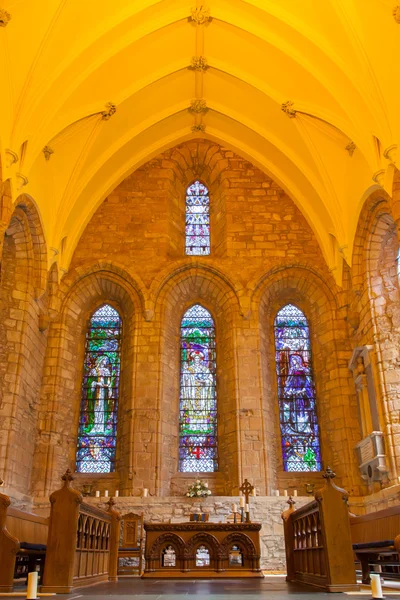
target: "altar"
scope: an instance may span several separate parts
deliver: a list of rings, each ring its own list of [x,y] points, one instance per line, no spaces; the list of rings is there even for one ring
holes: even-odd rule
[[[194,522],[178,523],[145,523],[146,537],[145,554],[146,566],[143,577],[147,578],[237,578],[264,577],[260,568],[260,534],[261,524],[249,522],[231,523]]]

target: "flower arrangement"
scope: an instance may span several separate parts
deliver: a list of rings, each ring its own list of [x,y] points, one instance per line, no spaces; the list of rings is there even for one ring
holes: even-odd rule
[[[200,480],[196,480],[196,482],[190,485],[186,494],[187,497],[206,497],[210,495],[211,495],[211,490],[208,489],[208,483],[204,483]]]

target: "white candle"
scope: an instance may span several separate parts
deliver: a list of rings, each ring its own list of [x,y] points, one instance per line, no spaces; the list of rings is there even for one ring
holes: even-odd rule
[[[298,494],[297,489],[294,489],[293,492],[293,496],[297,496]]]
[[[97,497],[100,497],[100,492],[98,489],[95,493],[96,498]]]
[[[27,600],[36,600],[37,598],[38,571],[36,571],[28,573],[28,579],[27,594],[26,596]]]
[[[143,497],[148,497],[148,490],[149,489],[145,488],[143,490]]]
[[[275,490],[275,496],[279,496],[280,495],[279,490]]]
[[[252,496],[256,497],[256,491],[255,486],[252,491]]]
[[[288,495],[288,492],[285,488],[284,493],[283,495],[286,496]]]
[[[108,490],[105,490],[104,492],[104,496],[107,497],[108,497]]]
[[[371,582],[371,586],[372,598],[378,599],[382,599],[383,598],[381,582],[380,575],[378,574],[371,574],[370,576]]]
[[[248,513],[249,511],[249,504],[246,504],[245,507],[245,512]]]
[[[233,513],[237,513],[237,504],[233,504]]]
[[[242,495],[240,498],[240,507],[243,508],[245,507],[245,499]]]
[[[115,497],[119,497],[119,490],[116,490],[115,493]]]

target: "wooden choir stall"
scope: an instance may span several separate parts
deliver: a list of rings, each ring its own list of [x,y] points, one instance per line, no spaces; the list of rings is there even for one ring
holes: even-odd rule
[[[62,488],[51,494],[50,499],[51,507],[44,576],[41,592],[69,593],[76,587],[93,584],[102,581],[117,581],[117,575],[119,532],[119,513],[113,509],[114,500],[110,499],[108,512],[84,503],[82,495],[71,487],[72,475],[69,469],[63,477],[64,484]]]
[[[194,522],[182,523],[145,523],[146,537],[145,555],[146,565],[143,578],[215,578],[264,577],[260,568],[260,541],[259,534],[262,524],[249,522],[241,523],[226,523]]]
[[[329,466],[323,476],[325,480],[325,486],[315,492],[314,500],[297,510],[294,509],[294,501],[289,497],[289,509],[283,513],[287,570],[287,581],[307,584],[323,589],[328,592],[335,592],[354,591],[359,589],[356,581],[349,515],[347,503],[347,493],[332,482],[335,475]]]

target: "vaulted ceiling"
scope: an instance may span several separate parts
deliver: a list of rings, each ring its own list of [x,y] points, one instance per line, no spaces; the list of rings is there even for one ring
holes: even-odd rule
[[[350,263],[354,235],[363,201],[371,191],[383,187],[390,193],[396,148],[400,135],[398,60],[400,53],[400,8],[397,16],[392,0],[214,0],[199,2],[179,0],[0,0],[0,61],[1,76],[0,109],[0,148],[3,180],[10,178],[14,202],[22,192],[31,196],[39,209],[48,246],[58,253],[61,267],[67,268],[76,244],[92,213],[116,185],[139,166],[165,149],[190,138],[205,137],[222,143],[258,165],[288,192],[307,218],[317,236],[329,266],[334,270],[342,256]],[[203,67],[194,68],[193,57],[204,57]],[[188,110],[195,98],[206,102],[194,105],[198,112]],[[47,146],[53,154],[42,152]]]

